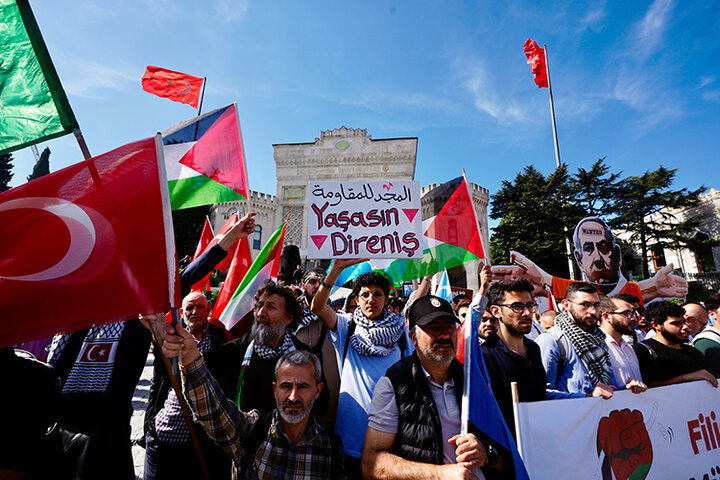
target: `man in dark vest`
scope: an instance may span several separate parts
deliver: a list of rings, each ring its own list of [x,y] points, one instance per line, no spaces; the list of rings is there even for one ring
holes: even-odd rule
[[[460,409],[463,384],[463,367],[455,358],[457,343],[457,320],[449,302],[434,296],[426,296],[415,301],[408,311],[410,337],[416,348],[412,355],[395,363],[376,384],[369,412],[369,421],[362,457],[362,470],[365,479],[379,478],[388,475],[394,478],[416,479],[421,478],[483,478],[492,471],[501,469],[506,462],[500,458],[497,448],[478,429],[471,429],[471,433],[461,434],[461,420]]]

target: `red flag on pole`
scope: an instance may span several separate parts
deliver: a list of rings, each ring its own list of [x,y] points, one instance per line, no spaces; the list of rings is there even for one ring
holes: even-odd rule
[[[156,139],[151,138],[126,145],[110,152],[73,165],[0,194],[0,288],[0,347],[133,317],[138,314],[165,311],[176,304],[172,293],[177,272],[169,205],[163,165],[159,166]]]
[[[145,73],[142,78],[142,86],[143,90],[161,97],[165,97],[178,102],[185,103],[197,108],[203,80],[203,78],[191,76],[183,73],[152,66],[147,66]]]
[[[546,64],[545,50],[539,47],[536,42],[528,38],[524,45],[524,51],[528,59],[527,63],[531,66],[531,70],[534,76],[535,83],[537,84],[538,88],[548,87],[548,82]]]
[[[196,260],[210,245],[214,237],[209,220],[206,216],[201,235],[192,260]],[[209,274],[191,287],[191,291],[196,291],[203,292],[203,290],[210,291],[209,279],[211,274]]]
[[[219,318],[226,306],[245,276],[252,263],[252,259],[249,247],[248,237],[239,240],[236,244],[234,254],[225,280],[213,308],[211,321],[217,325],[225,328],[225,325],[220,322]]]

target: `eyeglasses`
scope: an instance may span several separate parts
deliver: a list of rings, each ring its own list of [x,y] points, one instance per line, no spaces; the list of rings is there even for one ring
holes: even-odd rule
[[[607,312],[605,313],[612,314],[622,315],[630,319],[639,316],[639,313],[635,310],[624,310],[626,311],[614,312]]]
[[[511,308],[513,312],[518,313],[523,313],[525,309],[529,310],[532,313],[536,312],[538,308],[538,304],[534,302],[523,303],[521,302],[515,302],[511,304],[495,304],[498,306],[502,306]]]
[[[591,308],[593,308],[597,309],[601,306],[599,302],[594,303],[588,302],[580,302],[580,303],[569,300],[567,301],[582,307],[583,309],[587,310]]]

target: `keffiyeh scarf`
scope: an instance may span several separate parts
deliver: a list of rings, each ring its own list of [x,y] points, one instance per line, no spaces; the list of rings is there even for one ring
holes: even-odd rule
[[[605,342],[605,335],[603,331],[596,326],[589,329],[587,332],[580,329],[572,319],[567,311],[558,315],[555,320],[555,324],[559,327],[561,331],[567,335],[576,352],[588,371],[593,385],[602,382],[608,385],[612,385],[612,372],[607,349]]]
[[[381,319],[377,320],[368,320],[362,313],[361,309],[357,307],[350,322],[356,323],[355,331],[348,341],[358,354],[368,356],[388,356],[394,349],[400,336],[404,334],[405,324],[404,320],[400,316],[385,310]]]

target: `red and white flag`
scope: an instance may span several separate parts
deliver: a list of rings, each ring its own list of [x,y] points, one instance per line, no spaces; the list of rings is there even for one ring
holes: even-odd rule
[[[201,235],[192,260],[196,260],[210,245],[213,240],[214,235],[208,218],[206,215]],[[210,292],[209,278],[212,272],[191,287],[191,291],[196,291],[203,292],[203,290]]]
[[[224,324],[218,320],[220,316],[247,273],[253,261],[251,255],[249,246],[248,237],[243,237],[235,244],[231,263],[227,275],[215,303],[212,311],[211,322],[226,329]]]
[[[158,137],[135,142],[24,184],[0,194],[0,347],[133,317],[140,313],[165,311],[176,304],[176,259],[164,166],[158,163],[158,151],[162,156],[162,146]]]
[[[548,79],[547,75],[545,51],[542,47],[541,49],[536,42],[528,38],[524,45],[524,51],[528,59],[527,63],[531,66],[531,70],[534,76],[535,83],[537,84],[538,88],[548,88]]]
[[[185,103],[197,108],[203,80],[202,78],[154,66],[147,66],[145,73],[142,78],[142,86],[143,90],[161,97],[164,97],[177,102]]]

